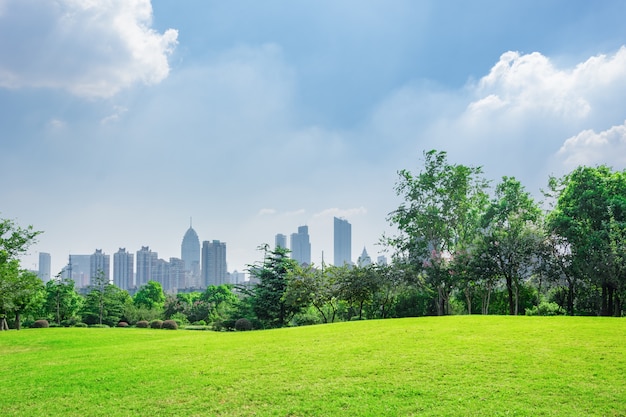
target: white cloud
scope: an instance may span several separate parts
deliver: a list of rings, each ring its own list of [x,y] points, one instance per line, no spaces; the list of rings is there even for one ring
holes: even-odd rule
[[[363,215],[367,213],[366,207],[362,207],[355,208],[343,209],[335,208],[329,208],[322,211],[314,214],[313,218],[326,217],[331,217],[331,216],[335,217],[348,218],[354,216]]]
[[[604,131],[597,133],[592,130],[585,130],[572,137],[568,138],[558,152],[558,156],[562,159],[564,165],[570,169],[572,169],[580,165],[591,166],[589,165],[605,164],[620,169],[626,166],[626,120],[622,125],[614,126]]]
[[[169,73],[168,56],[177,44],[177,30],[169,29],[161,35],[152,29],[152,9],[150,0],[118,0],[102,1],[80,0],[60,0],[53,2],[43,2],[35,0],[7,0],[0,15],[0,37],[7,39],[21,38],[20,48],[14,48],[11,43],[0,43],[0,56],[5,57],[0,64],[0,87],[11,88],[22,88],[27,87],[63,89],[82,97],[109,97],[136,83],[153,84],[162,81]]]
[[[259,216],[263,216],[272,215],[276,214],[278,212],[274,209],[270,208],[262,208],[258,213]]]

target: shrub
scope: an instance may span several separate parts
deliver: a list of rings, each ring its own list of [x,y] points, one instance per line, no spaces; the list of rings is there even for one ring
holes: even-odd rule
[[[125,328],[130,326],[129,325],[127,322],[121,321],[117,324],[117,327]]]
[[[235,329],[238,331],[248,331],[253,329],[252,323],[246,318],[239,318],[235,323]]]
[[[178,323],[174,320],[166,320],[162,322],[162,327],[160,328],[172,330],[177,330],[178,328]]]
[[[85,323],[79,322],[77,323],[72,327],[74,327],[85,328],[89,326]]]
[[[200,321],[196,321],[192,323],[193,325],[200,326],[206,326],[206,322],[203,320],[198,320]]]
[[[150,322],[150,327],[154,329],[158,329],[162,328],[163,322],[162,320],[156,319]]]
[[[564,315],[565,311],[555,302],[548,302],[542,301],[538,306],[534,306],[531,308],[526,310],[525,314],[528,316],[549,316]]]
[[[144,320],[141,320],[137,322],[136,325],[137,328],[148,328],[149,326],[149,325],[148,321]]]
[[[46,320],[37,320],[30,326],[33,328],[48,328],[49,326],[49,322]]]
[[[110,328],[110,326],[106,324],[91,324],[93,325],[89,325],[89,327],[94,328]]]

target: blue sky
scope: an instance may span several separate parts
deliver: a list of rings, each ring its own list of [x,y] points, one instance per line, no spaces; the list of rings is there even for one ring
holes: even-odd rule
[[[399,169],[419,170],[423,150],[446,150],[452,162],[483,167],[487,177],[496,183],[502,175],[515,176],[537,197],[551,174],[561,176],[580,164],[626,168],[626,2],[620,1],[299,1],[182,1],[112,0],[107,2],[79,1],[0,0],[0,176],[3,186],[0,201],[0,216],[45,231],[23,264],[34,268],[38,251],[52,253],[53,275],[65,264],[68,254],[91,254],[98,248],[112,255],[122,246],[133,253],[147,244],[163,258],[180,257],[180,243],[191,218],[201,240],[221,240],[227,243],[229,270],[241,270],[260,259],[259,244],[273,242],[275,233],[293,234],[299,225],[309,225],[314,263],[332,259],[332,217],[343,216],[353,224],[353,259],[366,247],[372,258],[383,251],[376,243],[390,228],[385,217],[400,203],[393,190]]]

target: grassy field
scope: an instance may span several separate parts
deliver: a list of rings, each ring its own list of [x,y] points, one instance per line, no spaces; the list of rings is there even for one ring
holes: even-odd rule
[[[253,332],[223,333],[178,330],[57,328],[0,332],[0,416],[419,416],[626,416],[626,320],[609,318],[458,316],[357,322]]]

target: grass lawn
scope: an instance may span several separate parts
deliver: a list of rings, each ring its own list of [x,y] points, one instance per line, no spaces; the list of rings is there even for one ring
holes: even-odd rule
[[[221,333],[182,330],[58,328],[0,332],[0,416],[435,416],[626,416],[626,318],[454,316],[356,322],[252,332]]]

